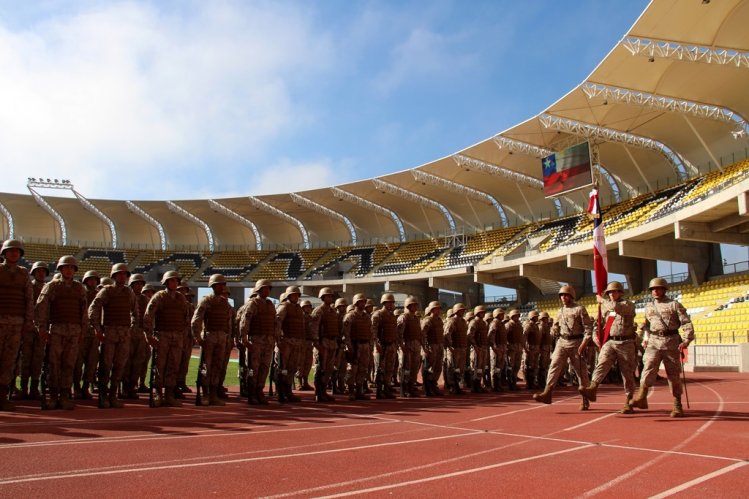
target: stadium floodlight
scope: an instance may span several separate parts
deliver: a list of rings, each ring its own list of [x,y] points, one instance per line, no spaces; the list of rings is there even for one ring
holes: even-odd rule
[[[214,243],[214,237],[212,231],[207,223],[182,207],[171,201],[165,201],[170,211],[176,213],[186,219],[195,223],[203,228],[206,234],[208,241],[209,250],[213,252],[215,248]]]
[[[299,230],[303,240],[303,245],[304,249],[310,249],[310,244],[309,235],[307,230],[303,223],[298,219],[289,215],[266,202],[254,196],[248,196],[250,203],[256,208],[278,217],[296,226]]]
[[[247,227],[251,230],[255,238],[257,251],[262,251],[262,239],[259,231],[257,227],[253,222],[222,204],[210,198],[208,202],[212,209],[216,210],[217,212],[221,213]]]
[[[316,212],[328,217],[341,221],[346,227],[350,234],[351,244],[356,246],[357,242],[357,234],[354,226],[350,219],[342,214],[328,208],[307,198],[295,193],[290,193],[290,196],[295,203],[304,207],[311,209]]]
[[[14,221],[12,215],[5,205],[0,202],[0,212],[3,214],[7,221],[8,227],[8,239],[14,239],[15,232],[14,231]]]
[[[692,174],[698,173],[697,169],[687,160],[676,153],[663,143],[654,139],[595,125],[548,114],[539,115],[539,120],[544,127],[568,133],[582,137],[593,138],[599,138],[605,141],[621,143],[644,149],[652,150],[662,154],[673,168],[682,181],[687,179],[687,170]]]
[[[418,204],[439,210],[445,218],[452,234],[456,232],[456,225],[454,219],[448,209],[443,205],[436,201],[426,197],[409,191],[389,182],[384,181],[376,177],[372,181],[377,189]]]
[[[662,58],[682,61],[734,66],[738,68],[749,69],[749,53],[726,48],[702,46],[693,44],[685,45],[674,41],[649,39],[633,37],[627,37],[620,44],[634,56],[643,56],[653,61],[657,58]]]
[[[497,201],[495,197],[485,192],[457,183],[445,178],[422,171],[422,170],[415,169],[410,171],[416,180],[426,184],[434,185],[459,194],[476,199],[482,202],[487,202],[493,206],[498,213],[502,227],[508,227],[508,222],[506,214],[502,205]]]
[[[404,226],[399,216],[394,211],[367,200],[366,199],[336,187],[331,187],[331,192],[335,198],[346,201],[366,209],[385,216],[391,218],[398,229],[400,242],[406,242],[406,236]]]
[[[56,211],[33,187],[47,187],[39,184],[44,184],[44,182],[35,182],[29,181],[27,184],[27,188],[36,202],[56,220],[60,229],[61,243],[63,245],[67,245],[67,231],[65,221],[59,212]]]
[[[160,239],[160,244],[161,250],[167,250],[167,240],[165,232],[163,228],[162,224],[133,202],[128,200],[126,201],[126,205],[130,211],[136,214],[145,220],[157,229]]]

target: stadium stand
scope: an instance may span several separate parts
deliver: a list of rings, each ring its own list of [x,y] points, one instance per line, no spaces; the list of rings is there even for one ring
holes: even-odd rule
[[[196,279],[199,281],[207,281],[213,273],[222,273],[228,281],[240,281],[257,267],[272,252],[266,251],[225,251],[220,253],[216,253],[212,256],[210,265],[203,270]]]
[[[474,264],[480,261],[490,253],[514,236],[521,229],[518,227],[510,227],[508,228],[496,229],[480,233],[472,236],[464,246],[459,246],[442,255],[427,267],[427,270],[434,271],[449,268],[456,268]]]
[[[437,257],[445,251],[446,247],[441,243],[434,239],[428,239],[406,243],[394,252],[373,274],[378,275],[407,274],[419,272],[423,269]]]

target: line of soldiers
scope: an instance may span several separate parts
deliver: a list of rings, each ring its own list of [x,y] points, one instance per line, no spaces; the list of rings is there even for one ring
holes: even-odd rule
[[[426,396],[443,396],[437,384],[442,376],[448,392],[458,395],[468,388],[473,392],[516,390],[522,363],[526,388],[543,388],[532,398],[548,405],[562,373],[571,367],[579,379],[582,410],[587,410],[606,374],[616,361],[624,379],[626,401],[622,413],[631,413],[633,407],[647,408],[647,394],[661,362],[665,364],[674,399],[673,417],[682,416],[679,350],[694,340],[692,325],[682,306],[666,297],[667,283],[659,278],[650,282],[653,301],[647,305],[644,327],[645,366],[639,391],[635,397],[635,305],[623,298],[622,284],[613,281],[599,298],[609,340],[602,346],[591,382],[585,357],[595,324],[583,306],[575,303],[575,290],[565,285],[558,291],[562,306],[555,321],[544,312],[531,311],[522,323],[520,310],[494,309],[490,314],[482,304],[469,311],[460,303],[449,309],[443,323],[441,306],[436,300],[427,305],[422,318],[416,298],[407,297],[402,314],[396,313],[394,295],[383,293],[378,311],[364,294],[356,294],[351,305],[328,288],[319,290],[320,305],[314,309],[295,285],[287,287],[277,308],[270,299],[272,282],[259,279],[248,301],[236,311],[230,306],[225,277],[215,273],[208,282],[213,292],[193,306],[189,288],[176,271],[167,271],[160,280],[165,289],[155,292],[140,274],[131,274],[124,263],[113,265],[108,282],[89,271],[80,283],[73,278],[79,266],[72,255],[59,258],[56,278],[45,284],[49,271],[43,262],[34,263],[30,274],[16,263],[24,253],[21,242],[10,240],[3,243],[0,278],[0,410],[14,410],[8,396],[20,358],[21,398],[41,398],[49,391],[48,408],[72,409],[71,391],[78,398],[91,398],[90,387],[98,388],[99,408],[122,408],[120,397],[137,398],[140,391],[150,392],[150,406],[180,407],[193,345],[201,346],[196,402],[201,405],[224,405],[226,368],[235,345],[239,349],[240,391],[250,404],[268,404],[264,388],[269,375],[281,403],[301,401],[292,391],[298,378],[301,390],[312,390],[307,382],[314,358],[314,389],[317,402],[333,402],[335,393],[347,393],[350,400],[367,400],[373,382],[377,398],[395,398],[394,385],[399,384],[401,397],[419,397],[419,372]],[[150,353],[151,369],[149,386],[144,386]],[[681,326],[687,336],[683,342],[677,332]]]

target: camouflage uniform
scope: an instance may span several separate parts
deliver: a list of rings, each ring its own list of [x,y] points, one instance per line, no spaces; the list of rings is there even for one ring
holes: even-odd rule
[[[421,361],[421,357],[423,337],[419,319],[414,312],[412,312],[407,308],[397,319],[397,326],[400,348],[400,377],[402,392],[404,396],[418,396],[415,386]]]
[[[278,395],[280,401],[298,402],[300,399],[292,393],[293,377],[303,364],[303,354],[305,350],[306,337],[305,324],[305,316],[300,305],[288,299],[280,304],[276,310],[277,332],[279,339],[279,347],[280,367],[278,375]]]
[[[376,344],[376,349],[374,357],[375,361],[376,379],[383,396],[388,397],[392,397],[392,382],[397,356],[398,345],[397,320],[392,311],[382,308],[373,312],[371,319],[371,326],[372,336],[375,340]]]
[[[304,312],[304,317],[305,339],[302,354],[302,358],[299,370],[298,376],[302,391],[310,389],[308,381],[313,363],[313,347],[316,340],[315,332],[313,328],[314,322],[310,313]]]
[[[74,370],[74,379],[75,387],[77,391],[76,396],[79,398],[92,398],[87,387],[94,386],[96,382],[99,359],[99,343],[96,337],[93,323],[89,322],[88,328],[84,331],[82,340],[79,345]],[[84,288],[86,292],[87,310],[93,302],[98,292],[96,287],[90,288],[84,284]],[[78,388],[79,383],[83,383],[83,389]]]
[[[218,399],[218,390],[221,380],[222,367],[226,357],[227,343],[231,342],[232,326],[232,308],[227,299],[222,295],[211,294],[202,298],[193,314],[191,323],[192,337],[200,338],[202,366],[199,367],[205,371],[202,380],[203,393],[208,393],[209,399],[202,402],[213,405],[223,405]]]
[[[466,357],[468,346],[467,331],[468,327],[464,318],[456,314],[449,318],[444,326],[444,342],[447,352],[447,363],[449,371],[445,376],[445,382],[451,393],[459,394],[462,393],[459,383],[463,378],[466,362]]]
[[[139,316],[136,297],[131,288],[124,284],[104,286],[99,292],[89,308],[88,312],[90,321],[97,330],[97,336],[103,337],[99,371],[99,389],[106,388],[111,378],[111,384],[109,388],[110,402],[114,408],[121,405],[115,402],[118,386],[121,381],[130,354],[131,330],[135,327]]]
[[[523,324],[523,335],[525,347],[526,361],[526,371],[525,376],[527,388],[534,388],[536,379],[539,373],[539,360],[540,354],[541,332],[537,322],[530,319]]]
[[[141,292],[136,294],[137,312],[135,325],[131,333],[130,354],[128,365],[126,367],[124,378],[127,382],[128,388],[131,394],[135,393],[139,380],[142,384],[144,374],[146,370],[150,355],[150,346],[147,341],[143,326],[143,317],[149,301],[147,296]],[[136,396],[131,398],[137,398],[137,393]]]
[[[502,391],[502,374],[505,368],[507,356],[507,349],[508,343],[506,325],[500,317],[494,317],[489,326],[489,343],[491,348],[490,355],[492,378],[494,384],[493,391]]]
[[[423,350],[424,352],[422,377],[427,395],[442,395],[437,386],[439,379],[442,374],[444,357],[444,325],[442,320],[439,316],[427,315],[421,322],[422,337],[424,338]]]
[[[182,349],[177,377],[177,396],[183,398],[181,393],[189,393],[192,391],[187,385],[186,379],[194,346],[196,343],[196,339],[193,335],[190,325],[190,320],[189,318],[187,324],[183,332]],[[188,306],[188,317],[192,318],[196,307],[192,301],[192,294],[188,291],[185,295]]]
[[[226,375],[232,352],[236,343],[239,341],[239,328],[237,310],[231,307],[231,332],[228,338],[225,346],[224,357],[220,370],[219,396],[226,397],[226,390],[224,387]]]
[[[346,314],[343,321],[342,335],[345,339],[346,353],[348,364],[346,375],[350,400],[366,400],[370,398],[363,393],[363,387],[366,382],[368,373],[368,366],[371,355],[371,324],[369,316],[363,309],[356,308]]]
[[[51,281],[45,285],[40,294],[35,309],[35,320],[37,328],[42,332],[50,332],[48,351],[48,383],[53,407],[60,395],[66,401],[73,381],[73,372],[82,335],[88,328],[87,300],[83,285],[79,281],[61,279]]]
[[[314,309],[311,315],[311,328],[314,339],[315,377],[316,399],[321,402],[334,400],[334,398],[327,394],[326,390],[331,378],[340,333],[338,322],[337,313],[331,304],[323,303]]]
[[[509,381],[511,390],[518,390],[517,386],[518,374],[521,368],[522,357],[524,350],[523,328],[519,320],[519,315],[514,315],[505,323],[505,328],[507,332],[508,345],[507,349],[508,355],[508,359],[512,373],[512,379]]]
[[[15,409],[7,400],[8,387],[14,376],[18,354],[23,334],[29,331],[33,331],[34,305],[34,290],[27,269],[23,267],[3,262],[0,267],[0,406],[4,410],[11,410]]]
[[[551,325],[548,320],[543,322],[543,320],[539,322],[539,327],[541,334],[540,352],[539,363],[539,383],[544,387],[548,371],[551,361],[551,354],[553,342],[553,337],[551,334]]]
[[[332,376],[332,388],[333,393],[343,392],[346,384],[347,361],[345,357],[345,342],[346,338],[343,334],[343,323],[346,313],[344,307],[336,307],[336,311],[339,331],[341,331],[341,335],[338,342],[338,347],[336,351],[336,356]]]
[[[489,368],[489,350],[488,325],[479,315],[475,315],[468,324],[467,339],[470,346],[470,364],[473,371],[473,384],[472,391],[477,393],[482,391],[481,384],[484,379],[484,370]]]
[[[240,319],[240,333],[243,343],[251,343],[248,348],[249,356],[248,367],[250,374],[248,378],[248,389],[250,394],[254,393],[257,401],[262,404],[267,404],[263,391],[265,383],[269,373],[276,342],[276,312],[273,304],[269,299],[255,296],[248,303]]]
[[[21,384],[24,390],[30,378],[32,398],[38,397],[39,391],[39,384],[44,356],[44,343],[40,337],[35,327],[30,330],[24,332],[21,344]],[[32,279],[33,293],[33,299],[32,304],[36,302],[46,282]]]

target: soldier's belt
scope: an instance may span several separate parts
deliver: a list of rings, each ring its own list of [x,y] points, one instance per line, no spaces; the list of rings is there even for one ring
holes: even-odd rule
[[[651,331],[651,334],[658,336],[664,337],[671,336],[679,334],[679,330],[668,330],[664,331]]]
[[[609,339],[615,341],[621,341],[634,340],[635,336],[636,335],[625,335],[621,336],[610,336]]]
[[[561,338],[567,340],[575,340],[584,338],[584,334],[578,334],[576,335],[561,335]]]

